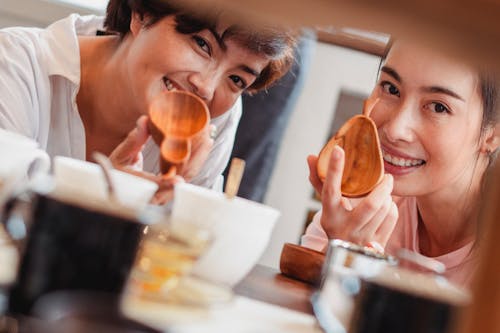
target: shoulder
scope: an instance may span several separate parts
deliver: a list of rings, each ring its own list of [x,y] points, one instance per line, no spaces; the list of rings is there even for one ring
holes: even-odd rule
[[[36,112],[46,93],[49,82],[40,52],[39,35],[42,29],[32,28],[10,28],[0,30],[0,127],[20,132],[33,138],[37,135],[36,126],[37,117]]]
[[[40,50],[40,36],[42,29],[34,28],[8,28],[0,30],[0,61],[4,64],[9,65],[15,65],[15,64],[28,59],[34,60],[38,58],[38,54]]]

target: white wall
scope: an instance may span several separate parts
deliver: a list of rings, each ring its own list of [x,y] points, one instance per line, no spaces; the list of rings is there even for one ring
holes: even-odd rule
[[[90,14],[103,12],[107,1],[105,0],[0,0],[0,27],[17,26],[33,26],[44,27],[57,20],[75,12],[82,14]]]
[[[338,96],[341,90],[347,90],[362,95],[368,95],[375,84],[380,58],[375,56],[330,45],[319,43],[302,93],[284,136],[283,143],[279,153],[276,166],[271,179],[270,187],[265,199],[265,203],[280,210],[282,215],[276,226],[270,243],[260,263],[268,266],[279,267],[279,259],[282,247],[285,242],[297,243],[302,231],[307,211],[311,208],[319,208],[321,204],[311,198],[312,188],[308,180],[308,170],[306,158],[310,154],[317,154],[327,139],[333,119]]]

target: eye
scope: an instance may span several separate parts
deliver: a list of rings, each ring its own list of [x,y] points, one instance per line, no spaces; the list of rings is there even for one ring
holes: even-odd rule
[[[428,105],[428,106],[431,111],[437,113],[450,113],[450,109],[443,104],[438,102],[433,102]]]
[[[397,87],[391,83],[387,81],[384,81],[380,83],[381,88],[382,86],[383,91],[391,95],[401,96],[400,95],[400,93]]]
[[[236,75],[231,75],[229,77],[233,83],[241,89],[245,89],[247,86],[246,82],[240,77]]]
[[[210,55],[211,55],[211,51],[210,46],[207,41],[203,38],[197,35],[193,35],[193,39],[200,48],[205,52]]]

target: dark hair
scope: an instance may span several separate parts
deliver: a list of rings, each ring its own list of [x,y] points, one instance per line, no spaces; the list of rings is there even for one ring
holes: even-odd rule
[[[130,25],[133,11],[143,17],[147,18],[146,26],[152,26],[166,16],[175,15],[177,31],[184,34],[190,34],[206,29],[215,29],[220,13],[213,11],[202,15],[191,12],[171,1],[165,0],[110,0],[108,4],[104,24],[107,31],[119,34],[122,38],[130,32]],[[293,49],[296,43],[294,35],[287,30],[274,27],[269,27],[254,29],[236,25],[231,25],[224,33],[224,38],[230,38],[254,53],[264,55],[270,59],[269,64],[265,67],[252,85],[248,89],[251,93],[268,87],[286,73],[293,63]]]
[[[480,93],[482,99],[483,107],[482,130],[486,129],[488,126],[496,124],[498,121],[499,92],[498,91],[499,89],[497,80],[490,74],[484,71],[479,71]]]

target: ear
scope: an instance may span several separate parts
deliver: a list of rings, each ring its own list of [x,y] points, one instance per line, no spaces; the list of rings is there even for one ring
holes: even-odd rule
[[[133,36],[136,36],[143,27],[144,25],[144,16],[134,11],[133,10],[131,17],[130,26],[130,30]]]
[[[500,124],[497,124],[493,126],[489,126],[485,131],[483,138],[483,140],[480,151],[483,153],[487,153],[488,154],[495,151],[500,145]]]

